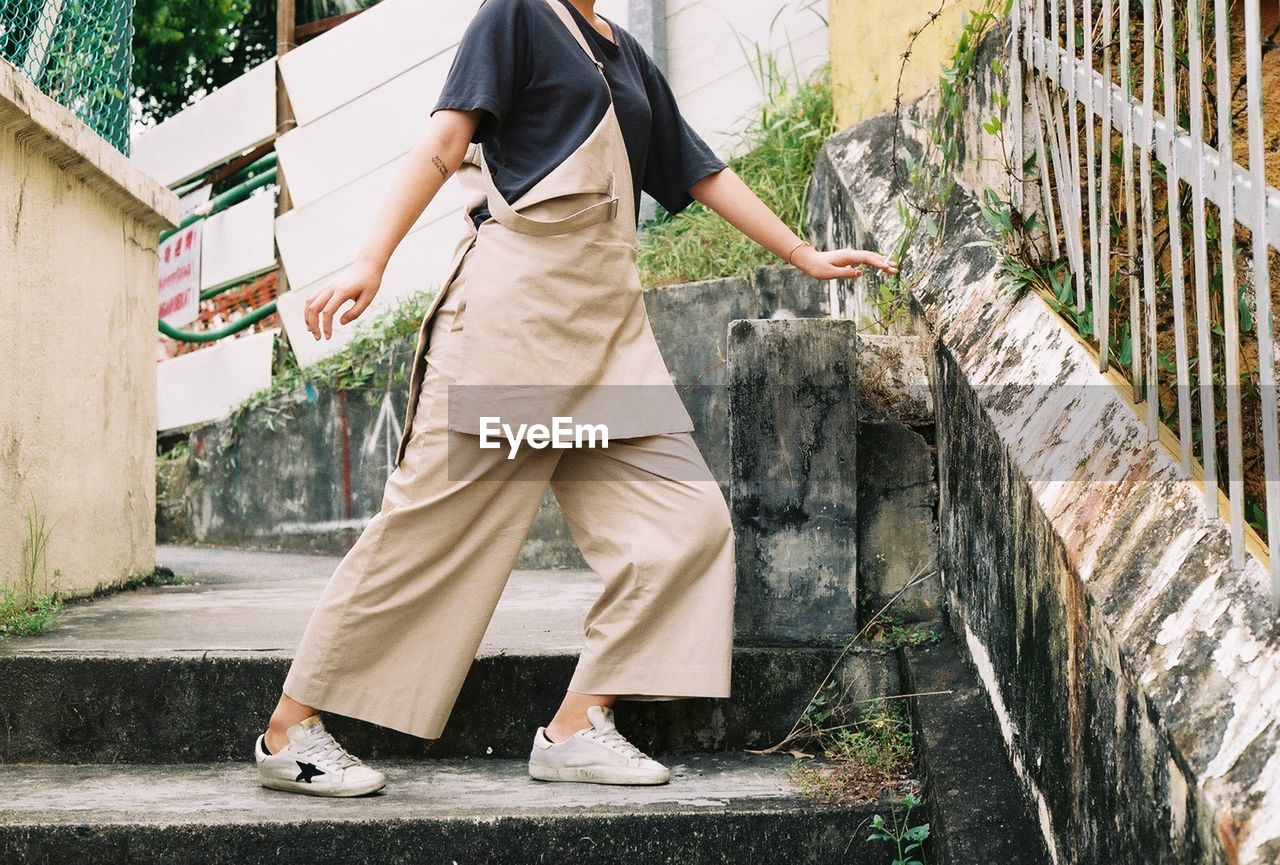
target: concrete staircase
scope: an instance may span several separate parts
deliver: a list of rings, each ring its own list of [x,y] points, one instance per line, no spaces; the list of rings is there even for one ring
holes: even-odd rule
[[[260,789],[251,762],[252,743],[271,707],[309,610],[337,560],[326,557],[167,547],[160,560],[186,581],[180,585],[141,589],[71,608],[53,632],[0,646],[0,716],[4,730],[0,787],[0,862],[247,863],[286,859],[319,863],[462,862],[727,862],[848,863],[884,861],[884,848],[865,846],[865,823],[878,806],[823,805],[805,797],[791,776],[792,756],[744,754],[743,749],[767,746],[786,733],[837,656],[831,647],[744,647],[736,650],[732,699],[619,704],[619,724],[635,742],[673,767],[673,783],[650,790],[545,784],[528,779],[524,766],[534,727],[549,718],[572,671],[580,643],[579,621],[596,590],[596,576],[577,570],[515,572],[441,741],[428,743],[347,719],[331,718],[330,726],[350,748],[388,771],[387,790],[360,800],[325,801]],[[861,699],[899,692],[898,657],[890,652],[866,648],[845,659],[841,672]]]
[[[935,572],[937,486],[930,446],[932,407],[917,349],[900,338],[866,338],[849,321],[781,315],[789,307],[813,311],[813,285],[778,286],[763,268],[744,301],[718,281],[649,293],[651,305],[712,468],[728,489],[738,546],[732,698],[620,703],[618,724],[636,745],[674,767],[672,784],[650,790],[540,783],[524,770],[534,728],[551,717],[577,662],[583,616],[599,591],[596,575],[569,567],[559,532],[534,529],[534,568],[514,572],[442,738],[431,743],[332,715],[327,723],[349,749],[388,771],[388,789],[364,800],[327,801],[264,790],[257,783],[251,747],[279,693],[293,649],[337,558],[293,553],[169,546],[159,556],[184,582],[129,592],[74,607],[51,633],[0,647],[0,863],[250,863],[283,860],[317,863],[708,863],[881,865],[893,858],[891,846],[867,841],[871,818],[891,803],[823,804],[806,795],[792,756],[752,754],[783,739],[832,669],[854,706],[893,696],[911,708],[927,806],[912,819],[934,824],[930,863],[1043,863],[1037,829],[1011,770],[994,714],[954,643],[906,651],[845,644],[873,610],[894,596],[904,620],[941,628],[939,582],[914,577]],[[263,541],[251,530],[291,503],[292,475],[338,490],[298,454],[331,453],[327,429],[348,423],[353,407],[343,397],[340,406],[301,410],[291,433],[242,437],[232,463],[203,470],[221,486],[188,488],[208,518],[195,521],[228,545]],[[308,524],[334,515],[319,506],[293,515]]]

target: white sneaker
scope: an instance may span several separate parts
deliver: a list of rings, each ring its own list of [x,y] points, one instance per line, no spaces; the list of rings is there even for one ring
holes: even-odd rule
[[[385,787],[385,776],[346,751],[324,727],[319,715],[314,715],[290,727],[286,732],[290,741],[288,745],[274,753],[268,752],[264,734],[260,734],[255,745],[255,757],[261,785],[272,789],[328,797],[345,797],[365,795]]]
[[[611,707],[593,706],[586,711],[592,726],[579,731],[562,742],[554,743],[546,737],[544,726],[537,729],[529,764],[529,774],[537,780],[632,785],[654,785],[668,783],[670,775],[668,768],[647,756],[628,741],[615,727]]]

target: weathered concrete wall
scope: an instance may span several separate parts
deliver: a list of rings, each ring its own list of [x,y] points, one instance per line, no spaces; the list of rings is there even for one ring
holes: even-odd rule
[[[738,544],[737,628],[741,639],[757,641],[822,641],[853,632],[871,615],[892,602],[893,615],[905,621],[933,620],[941,613],[941,585],[937,577],[937,490],[933,438],[934,411],[920,342],[916,337],[856,334],[853,321],[828,319],[819,321],[739,321],[730,326],[729,387],[732,450],[731,501]]]
[[[933,404],[921,341],[914,336],[859,334],[857,342],[858,394],[858,535],[860,604],[863,610],[878,611],[892,600],[894,614],[909,622],[933,619],[940,611],[942,594],[937,572],[937,492]]]
[[[43,520],[49,544],[36,573],[37,589],[80,594],[154,570],[155,512],[155,405],[156,249],[159,231],[178,219],[178,203],[170,192],[140,172],[71,113],[41,93],[8,64],[0,60],[0,209],[6,229],[0,242],[0,304],[5,316],[0,333],[0,392],[4,399],[0,417],[0,582],[21,584],[28,517]]]
[[[739,320],[730,325],[728,359],[731,459],[730,505],[735,529],[737,559],[736,632],[740,640],[768,642],[799,642],[847,640],[857,632],[857,414],[854,323],[840,319],[776,320]]]
[[[937,403],[942,565],[953,623],[964,638],[1003,727],[1007,747],[1040,812],[1041,827],[1060,863],[1268,863],[1280,860],[1280,645],[1260,563],[1252,557],[1242,572],[1230,568],[1227,527],[1201,509],[1198,486],[1182,478],[1171,452],[1147,445],[1145,429],[1124,388],[1097,371],[1096,361],[1037,297],[1002,288],[991,252],[964,245],[980,237],[982,221],[972,197],[960,195],[947,215],[948,236],[941,249],[920,249],[904,271],[912,282],[917,325],[929,347]],[[839,134],[827,145],[815,175],[813,229],[818,238],[855,231],[887,247],[902,230],[889,188],[891,117],[881,115]],[[986,72],[966,117],[990,116]],[[962,132],[961,151],[973,155],[992,145],[974,138],[976,122]],[[974,68],[987,71],[997,33]],[[916,119],[932,105],[928,97],[909,109]],[[910,126],[902,131],[920,156]]]

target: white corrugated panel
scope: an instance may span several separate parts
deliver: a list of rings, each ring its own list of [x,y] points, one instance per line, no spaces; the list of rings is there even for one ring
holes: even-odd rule
[[[406,157],[402,157],[305,207],[290,211],[276,220],[276,242],[291,285],[305,286],[354,260],[362,247],[385,199],[396,180]],[[415,224],[421,226],[454,213],[463,205],[458,184],[447,181]]]
[[[289,53],[281,62],[281,70],[299,126],[305,125],[368,92],[406,70],[455,47],[481,0],[458,0],[448,3],[429,3],[422,0],[385,0],[377,5]],[[599,12],[626,28],[628,19],[627,0],[599,0]]]
[[[247,200],[209,218],[204,221],[201,269],[201,290],[219,286],[272,269],[275,265],[274,231],[275,195],[269,191],[258,193]]]
[[[196,176],[217,165],[272,138],[276,128],[275,59],[263,63],[138,137],[132,144],[131,160],[164,185],[171,186]]]
[[[356,328],[375,319],[384,311],[399,305],[403,298],[422,290],[437,287],[442,279],[458,240],[465,228],[461,215],[456,210],[449,219],[437,220],[416,230],[407,236],[391,258],[378,294],[368,310],[354,323],[344,326],[335,321],[332,338],[328,340],[315,340],[305,327],[303,313],[305,304],[312,295],[323,288],[332,274],[326,274],[314,282],[280,296],[277,307],[291,347],[300,366],[307,366],[342,349],[351,339]]]
[[[221,419],[235,406],[254,393],[270,384],[274,340],[279,327],[233,339],[225,339],[210,347],[157,363],[157,429],[163,431]]]
[[[678,97],[682,112],[718,155],[724,158],[739,154],[743,149],[736,132],[742,129],[747,115],[756,111],[763,97],[759,84],[752,68],[744,64],[720,77]],[[797,70],[803,77],[827,60],[827,33],[822,29],[799,39],[788,51],[793,51]]]
[[[386,82],[355,100],[339,107],[309,124],[297,127],[279,138],[276,147],[295,207],[302,207],[407,152],[423,129],[444,82],[454,51],[450,49]]]
[[[479,5],[478,0],[457,0],[447,3],[424,2],[420,0],[384,0],[376,6],[290,52],[281,62],[281,72],[299,125],[304,125],[372,90],[396,75],[454,46]]]
[[[784,76],[798,70],[802,77],[828,59],[828,31],[820,16],[826,16],[826,3],[806,4],[796,0],[782,5],[764,0],[699,0],[695,2],[672,2],[668,3],[667,28],[668,52],[667,78],[686,118],[722,157],[734,155],[739,151],[731,132],[739,127],[743,116],[759,106],[764,94],[758,81],[756,49],[772,55]]]

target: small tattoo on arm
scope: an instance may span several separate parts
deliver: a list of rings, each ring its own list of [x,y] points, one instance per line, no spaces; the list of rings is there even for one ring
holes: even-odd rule
[[[449,172],[445,163],[441,160],[439,156],[432,156],[432,163],[440,172],[443,178],[447,178]]]

